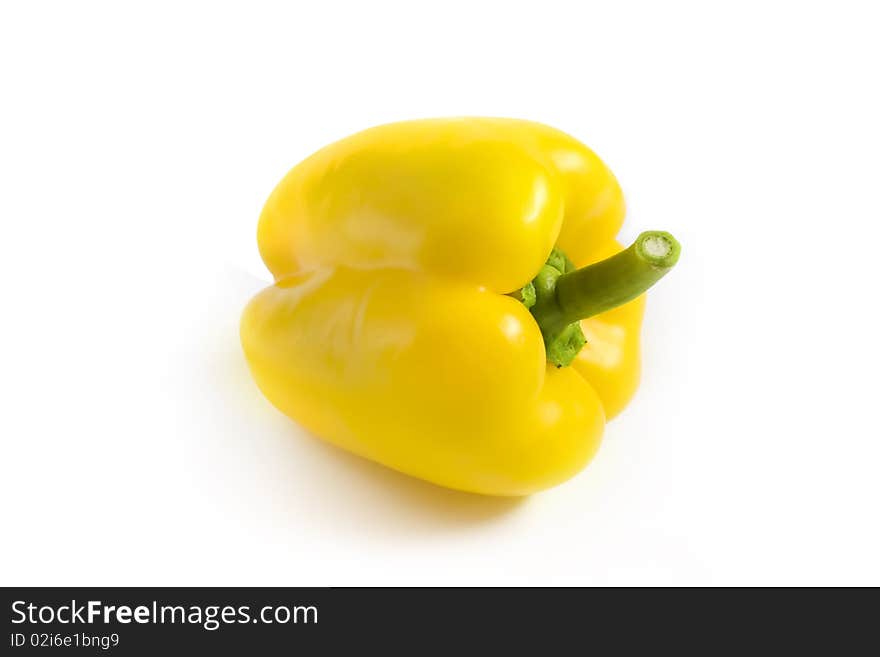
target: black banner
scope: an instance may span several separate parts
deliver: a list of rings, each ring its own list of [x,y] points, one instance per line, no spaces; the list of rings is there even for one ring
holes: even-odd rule
[[[497,651],[504,647],[551,655],[573,645],[586,654],[601,646],[614,648],[614,652],[643,652],[648,646],[672,648],[701,647],[710,653],[721,647],[764,651],[775,646],[788,652],[796,644],[806,642],[814,649],[825,644],[837,653],[848,644],[865,648],[877,642],[871,635],[877,604],[850,608],[815,595],[794,591],[725,591],[721,600],[717,591],[640,589],[359,589],[276,588],[3,588],[4,623],[3,654],[36,653],[151,654],[217,650],[239,654],[277,654],[303,650],[308,654],[332,654],[357,647],[415,654],[443,649],[469,655],[477,641]],[[831,624],[836,614],[843,628]]]

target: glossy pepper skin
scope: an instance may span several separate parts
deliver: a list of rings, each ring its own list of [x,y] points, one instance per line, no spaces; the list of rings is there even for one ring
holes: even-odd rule
[[[580,322],[587,343],[569,368],[548,365],[540,327],[523,303],[511,296],[535,277],[556,245],[579,267],[622,251],[614,239],[624,218],[624,199],[615,177],[591,150],[559,130],[531,122],[505,119],[457,118],[403,122],[369,129],[328,146],[294,167],[270,195],[259,220],[259,249],[276,282],[251,300],[241,320],[241,339],[250,369],[261,390],[276,407],[314,434],[338,446],[408,474],[454,489],[492,495],[521,496],[554,486],[578,473],[596,453],[606,420],[619,413],[635,392],[639,377],[639,335],[645,296]]]

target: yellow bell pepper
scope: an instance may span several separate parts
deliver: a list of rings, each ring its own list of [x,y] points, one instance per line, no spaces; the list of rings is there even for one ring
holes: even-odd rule
[[[250,369],[261,390],[276,407],[314,434],[338,446],[395,469],[447,487],[484,494],[522,496],[558,484],[579,472],[597,451],[606,420],[619,412],[634,394],[639,376],[639,332],[644,306],[643,292],[676,262],[680,247],[668,233],[646,232],[625,251],[614,240],[624,217],[623,195],[613,175],[593,152],[563,132],[528,121],[481,118],[408,121],[369,129],[328,146],[293,168],[273,191],[261,214],[258,231],[259,249],[276,282],[251,300],[241,320],[241,339]]]

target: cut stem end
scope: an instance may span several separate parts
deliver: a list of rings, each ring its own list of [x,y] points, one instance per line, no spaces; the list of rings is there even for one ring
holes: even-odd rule
[[[670,233],[662,231],[647,231],[640,234],[634,244],[635,251],[644,260],[656,267],[669,268],[675,265],[679,259],[681,248],[679,243]]]

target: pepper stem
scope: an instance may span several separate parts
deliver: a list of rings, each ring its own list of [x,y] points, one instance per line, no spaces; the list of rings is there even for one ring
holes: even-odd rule
[[[560,276],[556,282],[556,299],[565,323],[581,320],[612,309],[638,297],[663,277],[676,263],[680,254],[680,245],[669,233],[658,231],[649,231],[641,234],[629,248],[605,260]]]
[[[549,358],[558,365],[567,365],[582,345],[569,344],[569,325],[620,306],[638,297],[664,276],[677,263],[680,253],[680,245],[670,233],[659,231],[648,231],[642,233],[630,247],[604,260],[582,268],[560,274],[557,269],[545,266],[534,282],[538,292],[536,304],[530,309],[541,330],[548,348],[548,359],[551,354],[551,346],[563,339],[566,343],[564,356]]]

